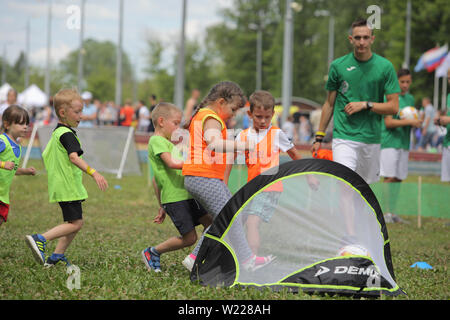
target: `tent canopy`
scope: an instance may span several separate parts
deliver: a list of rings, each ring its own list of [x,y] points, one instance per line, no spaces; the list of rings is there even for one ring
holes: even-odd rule
[[[305,159],[285,163],[256,177],[240,189],[228,202],[207,232],[191,273],[191,281],[199,281],[201,285],[220,286],[243,286],[270,287],[276,290],[286,288],[293,291],[322,292],[369,296],[378,296],[382,293],[389,295],[397,295],[403,292],[396,283],[391,259],[389,240],[381,209],[375,196],[370,188],[358,174],[344,166],[329,160],[315,159]],[[248,244],[254,243],[253,234],[247,233],[255,218],[259,217],[259,241],[257,255],[276,257],[271,263],[257,270],[247,269],[245,259],[240,252],[244,246],[236,241],[236,234],[245,233]],[[341,253],[342,249],[349,245],[363,250]]]
[[[26,89],[21,93],[18,96],[18,103],[26,107],[42,107],[48,104],[48,97],[37,85],[33,84]]]

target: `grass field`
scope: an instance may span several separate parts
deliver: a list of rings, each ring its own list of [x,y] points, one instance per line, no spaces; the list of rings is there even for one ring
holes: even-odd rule
[[[11,208],[8,222],[0,226],[0,299],[96,299],[140,299],[207,300],[211,299],[230,300],[254,300],[332,299],[330,297],[282,292],[275,293],[268,290],[233,288],[206,288],[190,282],[188,272],[180,263],[188,253],[188,249],[166,254],[162,259],[163,272],[157,274],[148,272],[141,260],[140,251],[150,245],[154,245],[177,233],[169,218],[161,225],[152,224],[152,220],[157,211],[157,203],[152,190],[148,185],[146,175],[125,177],[119,181],[112,175],[106,175],[110,188],[104,193],[98,190],[92,179],[83,177],[90,197],[83,205],[85,224],[66,253],[69,260],[80,268],[80,289],[69,290],[66,284],[68,277],[65,266],[59,265],[52,269],[44,269],[36,263],[24,241],[25,234],[41,233],[63,221],[59,205],[47,203],[47,178],[41,161],[34,160],[30,162],[40,173],[34,177],[16,177],[11,188]],[[399,286],[408,293],[407,297],[402,296],[394,299],[437,299],[448,300],[450,296],[449,272],[448,267],[450,243],[449,238],[449,219],[423,218],[422,228],[418,229],[413,216],[404,216],[411,224],[388,224],[394,268]],[[432,271],[409,267],[416,261],[424,261],[433,266]],[[48,253],[52,252],[57,243],[51,242],[48,246]],[[439,182],[430,177],[427,182]],[[148,169],[143,164],[143,173]]]

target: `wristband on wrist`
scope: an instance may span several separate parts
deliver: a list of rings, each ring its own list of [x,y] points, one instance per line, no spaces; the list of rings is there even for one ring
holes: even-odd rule
[[[316,142],[322,143],[323,141],[323,136],[319,136],[317,134],[313,143],[318,143]]]
[[[0,167],[3,168],[5,168],[6,162],[2,161],[0,163]]]
[[[90,167],[89,165],[86,170],[86,173],[92,176],[96,171],[95,169]]]
[[[316,136],[320,136],[323,137],[327,134],[325,132],[321,131],[317,131],[316,134]]]

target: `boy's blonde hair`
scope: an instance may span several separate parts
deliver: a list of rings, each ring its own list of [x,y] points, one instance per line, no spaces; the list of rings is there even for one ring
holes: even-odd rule
[[[250,113],[251,111],[252,113],[255,108],[262,108],[265,110],[270,110],[270,109],[274,110],[275,102],[275,100],[271,93],[267,91],[261,90],[257,91],[256,91],[250,96],[249,100],[250,106]]]
[[[83,102],[82,98],[76,89],[61,89],[61,90],[57,92],[53,98],[53,106],[55,110],[55,112],[58,118],[60,118],[59,111],[66,108],[71,107],[72,102],[76,100]]]
[[[157,104],[153,111],[152,112],[152,121],[155,128],[159,125],[157,120],[161,117],[165,119],[171,117],[174,112],[181,113],[183,112],[178,108],[178,107],[173,104],[164,102],[160,102],[162,103]]]

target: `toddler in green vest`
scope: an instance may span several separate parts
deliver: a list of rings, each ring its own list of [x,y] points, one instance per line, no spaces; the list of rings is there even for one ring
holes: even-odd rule
[[[21,147],[18,141],[19,138],[25,136],[29,122],[29,116],[26,110],[16,105],[11,105],[3,112],[2,119],[3,132],[0,136],[0,225],[7,220],[9,209],[10,200],[9,196],[10,188],[14,175],[35,175],[36,171],[33,167],[27,168],[18,168],[21,156]]]
[[[26,240],[36,260],[45,266],[50,267],[63,260],[68,266],[69,264],[64,254],[83,224],[82,211],[82,203],[88,196],[82,182],[82,176],[84,171],[93,178],[100,190],[105,191],[108,186],[106,179],[86,163],[82,158],[83,151],[79,140],[74,130],[80,123],[83,107],[83,100],[76,90],[68,89],[61,89],[54,97],[53,104],[59,121],[42,155],[48,175],[48,191],[50,203],[58,202],[62,210],[63,218],[66,223],[61,224],[42,234],[27,235]],[[45,262],[45,247],[48,241],[59,239],[54,252]]]

